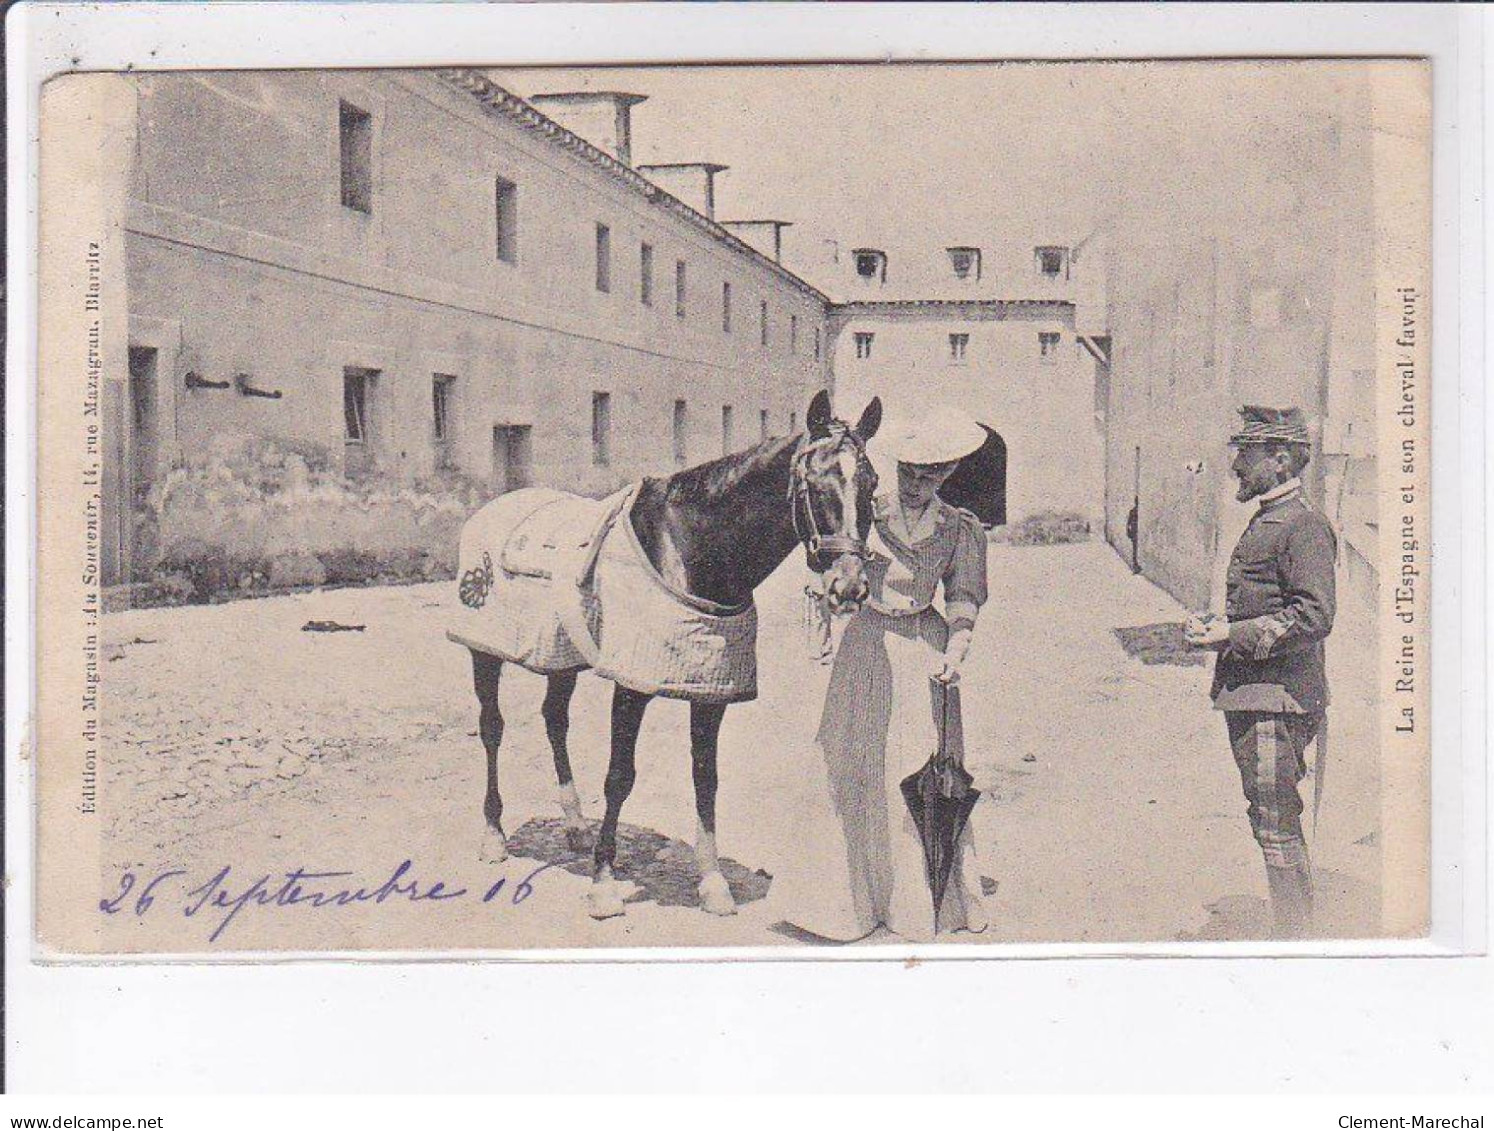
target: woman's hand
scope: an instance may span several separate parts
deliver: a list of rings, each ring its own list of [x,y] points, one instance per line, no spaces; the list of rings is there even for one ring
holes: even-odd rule
[[[959,663],[952,662],[946,658],[940,664],[931,677],[936,681],[946,685],[952,685],[959,682],[961,672]]]
[[[961,670],[970,646],[973,629],[962,627],[951,632],[944,652],[931,676],[935,680],[948,686],[960,681]]]

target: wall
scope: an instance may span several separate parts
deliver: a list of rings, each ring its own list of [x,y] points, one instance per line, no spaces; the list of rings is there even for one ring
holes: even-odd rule
[[[1097,524],[1102,511],[1103,440],[1094,415],[1095,360],[1075,338],[1073,305],[1063,302],[974,302],[949,305],[850,305],[833,310],[835,398],[839,414],[853,420],[873,394],[882,396],[889,421],[917,419],[933,404],[944,403],[963,409],[998,432],[1007,443],[1007,495],[1009,523],[1045,510],[1076,512]],[[1048,359],[1040,356],[1039,333],[1059,333],[1058,349]],[[949,334],[969,334],[964,362],[952,359]],[[873,333],[871,357],[858,359],[854,335]]]
[[[262,439],[337,470],[345,467],[342,368],[351,365],[380,371],[370,409],[372,477],[386,486],[448,498],[451,474],[438,474],[432,403],[433,374],[455,376],[450,461],[458,479],[493,482],[493,426],[531,427],[534,480],[598,495],[638,476],[671,470],[673,403],[683,397],[690,409],[689,463],[721,455],[721,405],[734,405],[738,448],[757,441],[760,409],[780,434],[827,381],[827,364],[812,357],[812,332],[826,320],[823,297],[750,253],[731,246],[612,177],[575,147],[565,148],[481,107],[472,96],[429,73],[283,73],[140,76],[136,83],[136,135],[127,232],[131,345],[157,349],[157,483],[174,467],[211,467],[224,445]],[[342,206],[339,191],[338,108],[343,99],[373,114],[373,207],[369,215]],[[498,175],[518,184],[519,231],[516,263],[497,259],[494,181]],[[596,390],[612,394],[611,465],[593,462],[591,404]],[[217,383],[247,373],[252,387],[283,394],[273,401],[223,389],[185,388],[187,372]],[[595,226],[611,228],[612,287],[604,294],[595,287]],[[654,248],[653,305],[640,302],[640,243]],[[687,316],[675,317],[675,260],[687,262]],[[733,283],[733,333],[721,331],[721,285]],[[765,299],[771,312],[769,346],[759,344],[758,306]],[[179,534],[163,521],[156,547],[165,554]],[[789,316],[799,320],[797,348],[789,349]]]
[[[1148,191],[1120,201],[1106,236],[1112,365],[1106,402],[1105,529],[1107,538],[1129,562],[1132,550],[1125,523],[1137,489],[1137,452],[1140,448],[1140,561],[1143,572],[1192,609],[1223,608],[1224,568],[1252,509],[1235,501],[1227,440],[1242,404],[1299,405],[1311,417],[1315,450],[1304,478],[1309,500],[1326,514],[1339,534],[1339,615],[1328,651],[1339,699],[1371,701],[1374,689],[1351,685],[1373,670],[1361,658],[1374,644],[1371,617],[1379,589],[1375,569],[1374,346],[1372,119],[1367,77],[1348,68],[1315,70],[1312,92],[1284,82],[1274,96],[1256,101],[1249,121],[1220,120],[1210,144],[1168,154],[1174,172],[1120,177],[1118,183],[1145,183]]]

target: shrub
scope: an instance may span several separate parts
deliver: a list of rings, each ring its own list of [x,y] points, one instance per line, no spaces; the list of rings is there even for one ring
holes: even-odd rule
[[[1029,546],[1064,544],[1088,541],[1091,536],[1090,524],[1081,514],[1069,511],[1041,511],[1028,516],[1009,528],[1005,539],[1010,545]]]

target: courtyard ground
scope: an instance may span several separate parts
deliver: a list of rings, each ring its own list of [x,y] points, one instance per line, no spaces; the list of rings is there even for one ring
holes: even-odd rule
[[[586,878],[553,866],[523,884],[541,861],[517,856],[497,867],[478,862],[484,770],[467,652],[444,639],[444,613],[455,600],[454,583],[320,591],[217,605],[122,612],[106,616],[103,896],[120,895],[128,872],[136,884],[105,918],[108,949],[188,951],[656,946],[790,946],[768,877],[812,865],[789,830],[816,765],[811,744],[828,670],[812,658],[802,621],[803,565],[796,555],[760,590],[760,699],[728,710],[721,738],[720,850],[755,876],[751,898],[732,919],[659,903],[657,885],[622,918],[597,923],[585,915]],[[1208,667],[1145,663],[1124,651],[1114,630],[1181,620],[1185,612],[1099,542],[1043,547],[991,546],[991,591],[964,679],[968,762],[984,795],[973,816],[993,927],[953,941],[979,945],[1021,942],[1115,943],[1263,937],[1267,930],[1264,879],[1220,719],[1208,706]],[[1326,935],[1357,938],[1378,934],[1378,776],[1367,711],[1341,696],[1335,705],[1328,795],[1313,843]],[[625,823],[689,843],[695,823],[684,703],[651,704],[639,745],[639,782],[623,816]],[[544,681],[512,667],[503,675],[505,823],[511,834],[530,820],[558,816],[551,756],[538,711]],[[210,944],[236,898],[261,875],[278,882],[289,869],[350,873],[305,885],[377,887],[408,859],[402,881],[468,893],[453,899],[363,901],[347,906],[262,906],[252,898]],[[610,684],[583,675],[573,704],[572,757],[588,817],[600,815]],[[661,877],[690,870],[689,854],[649,834]],[[304,631],[314,621],[363,626],[361,631]],[[164,871],[153,901],[141,911],[139,893]]]

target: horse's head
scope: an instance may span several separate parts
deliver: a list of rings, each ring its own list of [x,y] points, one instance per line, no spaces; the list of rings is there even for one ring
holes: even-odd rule
[[[827,599],[833,612],[855,611],[868,595],[864,563],[873,515],[872,498],[878,479],[864,448],[881,423],[882,409],[880,398],[873,398],[854,428],[833,416],[828,395],[822,390],[814,397],[806,417],[807,430],[794,457],[790,493],[795,530],[805,548],[808,566],[825,577]]]

